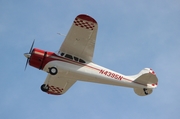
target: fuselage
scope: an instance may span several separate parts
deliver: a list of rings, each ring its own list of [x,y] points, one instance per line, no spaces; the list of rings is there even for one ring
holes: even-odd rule
[[[108,69],[104,67],[98,65],[91,62],[85,61],[85,60],[71,54],[61,53],[57,54],[53,52],[50,52],[34,48],[31,55],[30,59],[29,64],[34,67],[44,71],[47,72],[49,71],[49,67],[56,67],[58,70],[58,72],[63,72],[70,76],[73,76],[70,78],[77,80],[91,82],[105,84],[120,86],[128,87],[133,88],[155,88],[154,86],[141,84],[134,81],[135,80],[133,77],[124,75]]]

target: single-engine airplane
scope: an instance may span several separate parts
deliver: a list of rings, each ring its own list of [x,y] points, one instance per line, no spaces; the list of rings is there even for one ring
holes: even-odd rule
[[[98,26],[96,20],[89,16],[84,14],[79,14],[75,19],[67,35],[58,52],[58,53],[51,52],[42,50],[37,48],[33,48],[34,42],[33,42],[31,47],[29,53],[25,53],[24,55],[27,59],[25,70],[28,64],[40,70],[42,70],[48,73],[48,75],[45,81],[41,86],[41,90],[49,94],[58,95],[64,94],[76,81],[84,81],[112,85],[133,88],[135,93],[140,96],[145,96],[151,94],[154,88],[156,88],[158,80],[154,71],[150,68],[146,68],[141,71],[137,75],[127,76],[108,69],[98,65],[92,62],[93,55],[95,46],[96,37]]]

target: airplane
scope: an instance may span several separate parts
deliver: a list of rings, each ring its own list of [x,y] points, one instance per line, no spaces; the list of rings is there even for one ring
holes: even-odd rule
[[[84,14],[80,14],[74,19],[73,23],[60,48],[58,52],[53,52],[42,50],[37,48],[33,48],[34,40],[32,44],[29,53],[23,53],[27,60],[25,67],[25,70],[29,62],[30,67],[31,66],[44,71],[48,73],[47,77],[44,83],[40,87],[42,91],[48,94],[57,95],[61,95],[65,93],[76,81],[83,81],[104,84],[133,88],[135,93],[140,96],[145,96],[151,94],[154,88],[156,88],[158,84],[158,80],[154,71],[150,68],[145,68],[138,73],[139,74],[127,76],[116,72],[96,64],[92,62],[94,51],[95,45],[98,26],[97,21],[89,15]]]

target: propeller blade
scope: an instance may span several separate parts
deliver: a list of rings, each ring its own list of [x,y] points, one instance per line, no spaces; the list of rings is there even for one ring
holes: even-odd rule
[[[25,64],[25,69],[23,70],[26,70],[28,64],[31,56],[32,50],[34,45],[35,39],[34,40],[31,46],[29,53],[24,53],[24,56],[27,57],[26,66]]]
[[[34,46],[35,38],[32,44],[30,49],[29,54],[31,54],[33,46]]]
[[[24,69],[25,71],[29,62],[29,57],[26,62],[25,69]]]

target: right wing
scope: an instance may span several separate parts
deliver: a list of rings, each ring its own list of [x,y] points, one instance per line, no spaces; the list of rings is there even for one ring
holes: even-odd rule
[[[71,77],[70,77],[67,75],[62,73],[58,73],[55,75],[48,74],[48,75],[44,83],[46,85],[48,85],[49,89],[47,92],[48,94],[59,95],[60,95],[66,92],[76,81],[76,80]]]
[[[63,52],[69,54],[70,54],[83,59],[87,61],[92,61],[93,56],[94,52],[95,43],[96,39],[97,30],[98,26],[97,22],[91,17],[87,15],[83,14],[81,14],[76,17],[67,35],[63,43],[62,44],[60,49],[59,52]]]

